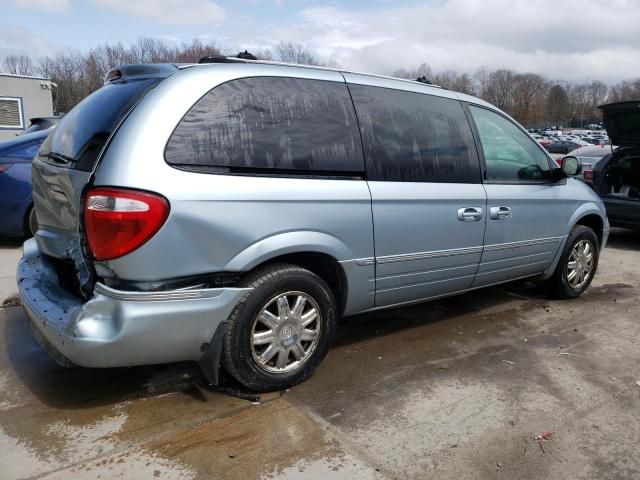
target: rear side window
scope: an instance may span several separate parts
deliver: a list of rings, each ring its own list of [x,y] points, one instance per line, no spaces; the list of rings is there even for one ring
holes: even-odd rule
[[[92,171],[100,153],[106,142],[120,122],[133,106],[151,89],[161,80],[157,78],[133,79],[110,83],[85,98],[60,120],[56,128],[44,143],[39,153],[39,158],[44,161],[61,166],[65,166],[84,171]]]
[[[350,85],[360,124],[368,172],[368,178],[372,180],[461,183],[479,183],[481,178],[480,167],[471,129],[460,101],[430,95],[370,86]]]
[[[346,85],[338,82],[292,78],[256,77],[235,80],[216,87],[199,100],[178,124],[167,145],[165,154],[168,164],[181,167],[216,167],[221,171],[274,170],[315,173],[360,174],[365,170],[356,119]]]

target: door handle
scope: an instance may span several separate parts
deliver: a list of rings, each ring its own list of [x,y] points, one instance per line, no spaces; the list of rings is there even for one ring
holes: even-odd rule
[[[510,219],[512,215],[512,211],[510,207],[504,206],[496,206],[490,208],[490,218],[496,220],[505,220]]]
[[[457,210],[457,217],[459,221],[467,222],[474,221],[478,221],[482,218],[483,214],[483,209],[478,207],[464,207]]]

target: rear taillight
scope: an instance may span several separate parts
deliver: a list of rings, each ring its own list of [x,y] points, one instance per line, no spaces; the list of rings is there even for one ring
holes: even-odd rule
[[[564,160],[564,158],[565,157],[556,159],[556,162],[560,168],[562,168]]]
[[[589,169],[587,169],[583,171],[583,178],[585,181],[592,182],[594,177],[594,173],[593,170]]]
[[[13,164],[9,163],[10,164],[0,164],[0,173],[2,173],[9,169]]]
[[[90,250],[96,260],[108,260],[123,256],[140,247],[152,237],[163,225],[169,215],[169,204],[165,198],[160,195],[139,191],[115,188],[94,188],[88,192],[85,199],[84,214],[85,229]]]

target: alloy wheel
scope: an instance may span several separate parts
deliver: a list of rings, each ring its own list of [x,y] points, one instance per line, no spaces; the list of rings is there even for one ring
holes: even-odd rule
[[[567,281],[570,287],[574,289],[580,289],[588,282],[592,275],[594,264],[594,245],[588,240],[581,240],[574,245],[571,251],[567,265]]]
[[[310,358],[319,340],[321,325],[321,314],[317,303],[310,295],[297,291],[290,291],[276,296],[269,300],[256,317],[252,325],[250,342],[253,359],[260,368],[270,373],[287,373],[297,369]]]

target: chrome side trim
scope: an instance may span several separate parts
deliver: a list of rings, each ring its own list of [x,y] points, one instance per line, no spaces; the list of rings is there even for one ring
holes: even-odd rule
[[[381,264],[425,259],[447,257],[452,256],[473,254],[483,252],[483,246],[479,246],[477,247],[472,247],[456,249],[432,251],[428,252],[420,252],[408,254],[393,255],[378,257],[376,259],[377,263]]]
[[[357,313],[360,314],[392,308],[402,306],[407,306],[447,297],[455,296],[459,294],[481,289],[492,286],[511,282],[527,278],[536,277],[538,274],[529,274],[510,279],[497,281],[497,282],[479,286],[473,286],[469,288],[432,296],[422,298],[414,300],[410,300],[387,305],[377,306]]]
[[[530,260],[543,256],[547,256],[555,252],[547,249],[541,252],[536,253],[527,255],[511,256],[507,258],[501,258],[498,260],[485,261],[480,264],[480,269],[490,267],[509,262],[519,261]],[[545,261],[544,259],[540,261]]]
[[[475,277],[475,273],[471,275],[468,275],[450,278],[430,281],[426,282],[420,282],[385,288],[378,289],[376,293],[383,293],[387,292],[394,291],[415,287],[427,285],[432,285],[450,282],[454,281],[458,281],[466,278],[471,279]]]
[[[378,276],[376,279],[379,281],[390,279],[395,279],[404,277],[408,277],[420,275],[458,270],[473,268],[477,268],[478,264],[476,263],[467,264],[451,267],[432,269],[414,271],[397,274]]]
[[[524,264],[501,268],[484,272],[478,272],[476,276],[477,277],[485,276],[494,274],[511,270],[515,270],[533,266],[538,265],[542,266],[548,264],[549,262],[545,260]],[[536,274],[531,274],[534,275]]]
[[[506,249],[517,248],[521,247],[552,243],[556,243],[562,240],[563,236],[559,236],[555,237],[551,237],[536,239],[513,242],[504,243],[488,245],[484,246],[484,251],[494,251]]]
[[[356,264],[360,266],[376,263],[381,264],[428,259],[471,254],[515,248],[537,245],[556,243],[560,242],[565,237],[561,236],[550,237],[520,241],[465,248],[424,252],[419,252],[407,254],[392,255],[363,259],[355,259]]]
[[[368,258],[364,258],[349,260],[341,261],[338,263],[342,263],[353,262],[358,266],[363,266],[374,265],[375,263],[375,258],[373,257],[366,257]]]
[[[215,298],[220,296],[226,291],[250,291],[252,288],[214,288],[208,289],[186,290],[161,291],[151,292],[125,291],[114,289],[99,282],[95,284],[94,292],[117,300],[130,301],[159,301],[186,300],[210,298]]]

